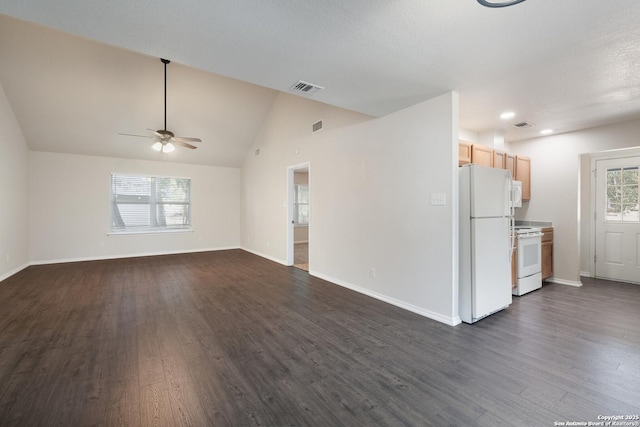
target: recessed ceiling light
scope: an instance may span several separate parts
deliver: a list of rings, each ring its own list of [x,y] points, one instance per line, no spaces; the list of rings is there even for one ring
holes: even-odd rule
[[[515,117],[515,113],[510,111],[509,112],[505,112],[500,115],[500,118],[503,120],[507,120],[512,118]]]
[[[540,134],[545,135],[547,135],[553,133],[553,129],[545,129],[540,131]]]

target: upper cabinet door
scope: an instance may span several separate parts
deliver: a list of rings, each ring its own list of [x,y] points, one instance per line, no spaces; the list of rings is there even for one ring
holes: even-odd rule
[[[516,180],[516,155],[508,153],[507,152],[505,159],[505,169],[509,170],[513,179]]]
[[[475,143],[472,147],[471,163],[479,165],[489,167],[493,167],[493,149],[491,148],[476,144]]]
[[[531,186],[530,171],[531,161],[529,157],[521,156],[517,155],[516,158],[516,170],[515,179],[522,182],[522,201],[529,201],[531,198]]]
[[[468,142],[460,140],[459,143],[459,166],[471,163],[472,155],[472,144]]]
[[[506,169],[506,159],[507,153],[501,150],[494,149],[493,152],[493,167],[495,168],[502,169]]]

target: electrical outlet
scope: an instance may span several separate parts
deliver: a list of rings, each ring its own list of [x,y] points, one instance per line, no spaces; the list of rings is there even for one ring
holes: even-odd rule
[[[370,276],[373,278],[377,277],[376,276],[376,270],[375,268],[371,268],[370,271]]]
[[[442,206],[446,205],[446,193],[432,193],[431,196],[431,205],[436,206]]]

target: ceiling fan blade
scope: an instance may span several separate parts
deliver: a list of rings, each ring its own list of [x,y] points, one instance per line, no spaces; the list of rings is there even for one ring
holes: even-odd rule
[[[148,130],[156,135],[156,137],[161,138],[161,140],[164,136],[160,133],[155,130],[148,128],[146,129]]]
[[[173,143],[181,146],[187,148],[192,149],[196,149],[197,147],[188,143],[178,140],[174,138],[172,141]]]
[[[119,133],[119,135],[129,136],[138,137],[154,139],[156,139],[156,137],[155,136],[143,135],[132,134],[124,133]]]
[[[199,138],[187,137],[173,137],[172,139],[173,141],[188,142],[201,142],[203,141]]]

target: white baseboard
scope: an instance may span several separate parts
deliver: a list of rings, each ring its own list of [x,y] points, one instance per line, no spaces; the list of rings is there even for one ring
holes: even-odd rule
[[[232,247],[228,247],[206,248],[189,250],[173,251],[152,252],[131,254],[125,254],[101,256],[85,257],[61,259],[31,261],[29,265],[44,265],[64,263],[79,262],[94,261],[118,259],[133,258],[140,257],[153,256],[172,255],[216,251],[237,249],[241,249],[237,246]]]
[[[579,281],[570,281],[568,280],[551,277],[551,278],[545,280],[548,282],[564,285],[576,287],[580,287],[584,285]]]
[[[459,316],[449,317],[411,304],[361,287],[311,270],[309,274],[332,283],[371,297],[431,319],[451,326],[455,326],[461,323]],[[286,266],[286,261],[243,247],[224,247],[220,248],[213,248],[171,252],[157,252],[110,256],[90,257],[33,261],[18,268],[0,277],[0,282],[24,269],[30,265],[42,265],[62,263],[105,260],[129,258],[149,256],[170,255],[236,249],[240,249],[261,257]]]
[[[583,277],[592,277],[592,275],[590,271],[580,271],[580,276]]]
[[[253,250],[245,247],[241,247],[238,249],[241,249],[245,251],[261,257],[280,264],[286,266],[288,266],[284,260]]]
[[[294,244],[305,243],[309,243],[309,240],[303,240],[299,241],[294,241]]]
[[[26,268],[31,264],[27,263],[26,263],[0,276],[0,282],[1,282],[18,273]]]
[[[449,317],[411,304],[361,287],[314,271],[310,271],[309,274],[332,283],[387,303],[437,321],[451,326],[455,326],[461,323],[461,319],[458,316],[454,317]]]

